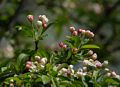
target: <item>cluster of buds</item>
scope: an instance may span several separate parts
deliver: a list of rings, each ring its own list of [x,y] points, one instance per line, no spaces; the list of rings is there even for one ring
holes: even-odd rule
[[[78,34],[78,33],[75,28],[76,27],[70,27],[70,31],[73,36],[77,36]]]
[[[79,69],[75,74],[75,77],[80,78],[87,75],[87,71],[86,73],[87,69],[87,67],[83,67],[83,69]]]
[[[80,29],[76,30],[75,27],[70,27],[70,31],[73,36],[75,36],[80,35],[80,34],[91,38],[94,37],[94,33],[88,30]]]
[[[14,80],[12,78],[10,81],[9,87],[14,87]]]
[[[32,66],[32,62],[31,61],[27,61],[26,64],[26,69],[30,69]]]
[[[108,65],[108,61],[104,61],[102,64],[101,62],[97,60],[89,59],[90,60],[85,59],[84,61],[83,59],[83,65],[86,66],[92,66],[96,68],[103,68],[107,66]]]
[[[39,15],[39,18],[38,16],[39,21],[37,21],[37,25],[40,26],[42,25],[43,28],[47,28],[47,26],[48,18],[44,15]]]
[[[40,58],[40,56],[35,56],[35,62],[41,65],[45,65],[47,62],[47,58]]]
[[[35,62],[27,61],[26,64],[26,69],[27,69],[31,72],[37,72],[42,69],[44,69],[45,65],[47,62],[47,58],[40,58],[40,56],[35,56]]]
[[[120,81],[120,75],[117,75],[115,71],[108,71],[106,75],[109,77],[113,77],[119,79]]]
[[[97,54],[95,53],[91,50],[89,50],[87,54],[89,56],[90,56],[91,59],[96,60],[97,58]]]
[[[48,27],[47,26],[48,18],[44,15],[39,15],[38,18],[38,20],[36,24],[39,29],[41,27],[41,25],[44,29]],[[34,20],[34,16],[32,15],[28,15],[27,18],[30,23],[32,23]]]
[[[59,46],[62,48],[66,49],[67,47],[67,45],[62,42],[59,42]]]
[[[68,68],[61,68],[63,69],[59,70],[58,75],[63,75],[61,76],[69,77],[74,76],[74,74],[73,65],[69,65]]]
[[[91,38],[94,37],[94,33],[88,30],[80,29],[78,29],[78,33],[86,36]]]

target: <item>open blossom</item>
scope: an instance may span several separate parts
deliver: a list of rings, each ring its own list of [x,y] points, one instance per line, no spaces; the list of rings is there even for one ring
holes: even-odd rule
[[[47,58],[42,58],[40,64],[45,65],[47,62]]]

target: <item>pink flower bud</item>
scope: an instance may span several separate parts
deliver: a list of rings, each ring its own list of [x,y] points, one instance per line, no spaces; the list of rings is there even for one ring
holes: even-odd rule
[[[64,43],[63,48],[66,49],[67,47],[66,43],[65,45]]]
[[[85,35],[85,30],[81,30],[81,34],[84,35]]]
[[[63,42],[59,42],[59,46],[62,48],[64,44]]]
[[[93,55],[93,51],[91,50],[89,50],[87,54],[88,55],[90,56]]]
[[[82,31],[82,29],[78,29],[78,33],[81,33]]]
[[[102,67],[102,63],[98,61],[95,61],[95,64],[97,68],[101,68]]]
[[[32,15],[28,15],[27,18],[29,22],[33,22],[34,18],[34,16]]]
[[[27,64],[26,65],[26,69],[30,69],[31,67],[31,65]]]
[[[32,62],[30,61],[28,61],[25,63],[31,66],[32,64]]]
[[[74,27],[70,27],[70,31],[72,34],[74,30],[75,32],[75,28]]]
[[[97,54],[95,53],[90,57],[94,60],[98,59],[97,58]]]
[[[92,32],[90,32],[90,37],[94,37],[94,33]]]
[[[114,78],[117,74],[115,73],[117,72],[112,71],[111,74]]]
[[[46,23],[42,23],[42,26],[45,30],[47,28],[47,24]]]
[[[73,31],[72,34],[73,36],[77,36],[78,34],[78,32],[77,31]]]

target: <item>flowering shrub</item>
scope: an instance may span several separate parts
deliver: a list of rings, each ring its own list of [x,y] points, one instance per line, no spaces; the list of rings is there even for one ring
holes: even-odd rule
[[[108,61],[106,60],[102,62],[99,61],[97,55],[93,50],[95,49],[99,49],[99,47],[95,45],[92,44],[93,39],[94,37],[94,33],[88,30],[80,29],[76,30],[74,27],[70,27],[69,32],[70,30],[71,35],[70,36],[66,36],[67,39],[65,41],[61,42],[58,44],[60,48],[59,50],[54,50],[56,51],[50,50],[45,50],[39,49],[38,45],[39,41],[44,39],[45,35],[45,31],[54,23],[48,23],[48,18],[44,15],[39,15],[38,20],[35,24],[33,15],[28,15],[27,18],[30,23],[31,23],[32,29],[32,37],[35,44],[35,48],[36,49],[32,50],[21,51],[21,54],[18,55],[18,58],[16,58],[16,62],[14,62],[5,67],[2,67],[0,71],[0,86],[5,87],[30,87],[34,86],[39,87],[103,87],[120,87],[120,76],[115,73],[117,72],[113,71],[112,71],[107,68],[108,64]]]

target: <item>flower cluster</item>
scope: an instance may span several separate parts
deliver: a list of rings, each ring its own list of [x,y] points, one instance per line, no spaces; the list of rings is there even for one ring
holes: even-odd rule
[[[70,27],[70,31],[73,36],[75,36],[80,35],[80,34],[90,38],[93,38],[94,37],[94,33],[88,30],[80,29],[76,30],[75,27]]]
[[[62,48],[66,49],[67,47],[67,45],[62,42],[59,42],[59,46]]]
[[[44,35],[43,34],[47,29],[47,24],[48,20],[46,16],[44,15],[39,15],[37,23],[35,25],[37,26],[38,30],[35,30],[34,23],[33,25],[34,17],[33,15],[28,15],[27,18],[30,23],[31,23],[33,30],[33,37],[35,41],[35,47],[34,54],[30,55],[30,57],[29,61],[26,61],[25,67],[23,67],[24,65],[25,64],[19,63],[23,65],[19,66],[17,66],[17,63],[15,67],[16,70],[12,72],[13,68],[12,69],[9,73],[14,73],[14,76],[7,79],[5,81],[6,86],[5,87],[9,86],[10,87],[15,87],[19,86],[17,84],[26,86],[27,85],[28,87],[28,84],[32,84],[31,87],[35,84],[36,85],[40,84],[40,87],[52,86],[59,87],[59,86],[62,87],[62,86],[67,87],[84,87],[84,86],[88,87],[90,83],[90,86],[92,87],[93,86],[97,87],[98,86],[102,87],[103,84],[103,87],[105,83],[106,87],[110,86],[113,87],[118,87],[118,86],[120,82],[120,75],[116,74],[116,72],[114,71],[112,71],[107,68],[108,64],[108,61],[106,60],[102,62],[101,63],[98,59],[97,53],[93,52],[93,48],[94,49],[100,48],[98,46],[91,44],[89,44],[94,36],[94,33],[88,30],[80,29],[76,30],[75,27],[70,27],[69,31],[70,29],[71,36],[67,36],[68,39],[63,42],[61,42],[59,43],[59,47],[62,48],[61,50],[57,51],[51,51],[53,52],[48,51],[44,51],[44,53],[43,53],[45,57],[36,56],[33,56],[37,54],[38,52],[40,56],[41,54],[42,56],[41,51],[39,53],[38,46],[39,40],[42,40]],[[21,72],[22,68],[24,70],[25,68],[28,72],[27,73],[23,71],[21,74]],[[44,28],[42,30],[38,29],[40,28]],[[47,59],[46,56],[49,57],[49,60]],[[21,67],[20,69],[16,68],[17,67]],[[21,71],[20,72],[20,73],[17,72]],[[8,71],[10,70],[5,70]],[[113,80],[113,85],[112,83]],[[76,66],[77,64],[77,68]]]
[[[37,20],[36,24],[39,29],[41,26],[45,29],[47,28],[47,26],[48,18],[44,15],[39,15],[38,18],[38,22]],[[33,23],[34,17],[33,15],[28,15],[27,18],[29,22]]]
[[[62,75],[66,77],[70,77],[75,75],[74,74],[73,65],[69,65],[68,68],[61,68],[63,69],[59,70],[58,75]]]
[[[45,67],[46,62],[47,64],[47,58],[42,58],[39,56],[35,56],[35,61],[34,62],[28,61],[26,63],[26,69],[30,71],[31,72],[39,72],[39,71],[44,69]]]

